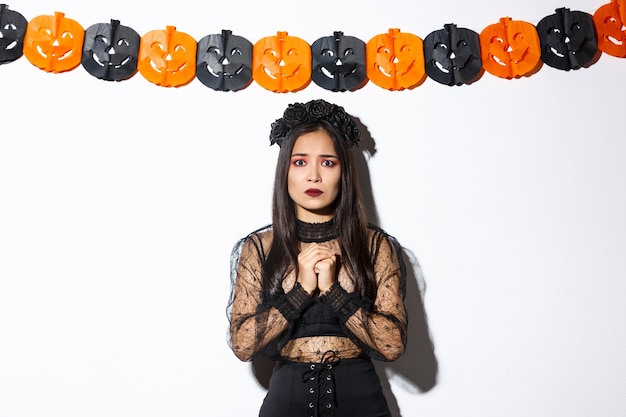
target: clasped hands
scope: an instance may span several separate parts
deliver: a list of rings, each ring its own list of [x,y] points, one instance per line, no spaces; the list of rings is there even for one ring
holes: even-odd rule
[[[298,263],[299,271],[297,280],[306,292],[313,296],[318,291],[322,294],[329,290],[336,279],[336,273],[337,255],[334,249],[328,247],[318,243],[312,243],[303,249],[298,255]]]

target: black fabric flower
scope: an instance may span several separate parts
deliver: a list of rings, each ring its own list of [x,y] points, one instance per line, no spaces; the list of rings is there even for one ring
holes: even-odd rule
[[[326,118],[331,115],[333,111],[333,107],[338,107],[325,101],[320,99],[321,100],[314,100],[307,103],[306,106],[307,111],[312,118]]]
[[[348,143],[350,147],[359,145],[360,137],[360,132],[354,121],[349,114],[345,111],[343,107],[327,102],[321,99],[317,99],[304,103],[296,103],[290,104],[284,112],[283,117],[272,123],[270,135],[270,145],[277,144],[280,148],[284,143],[286,137],[291,129],[298,125],[309,121],[320,120],[325,120],[338,128]]]
[[[283,119],[285,123],[291,126],[305,122],[307,120],[308,116],[306,107],[300,103],[293,103],[295,104],[290,104],[283,114]]]
[[[280,119],[272,123],[271,127],[270,140],[272,145],[276,143],[281,148],[287,134],[291,128],[287,123],[285,123],[283,119]]]

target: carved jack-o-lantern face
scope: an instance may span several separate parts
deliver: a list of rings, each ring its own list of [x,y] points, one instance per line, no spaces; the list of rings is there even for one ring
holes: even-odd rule
[[[539,37],[535,27],[531,23],[507,18],[500,18],[499,23],[487,26],[480,34],[481,50],[481,55],[484,69],[494,75],[508,79],[521,77],[535,71],[541,65],[541,50]]]
[[[592,16],[587,13],[576,11],[572,12],[566,8],[558,8],[555,14],[543,18],[537,25],[537,30],[540,38],[542,49],[541,57],[543,62],[555,68],[564,70],[577,69],[590,63],[596,56],[598,49]]]
[[[367,83],[365,44],[362,40],[349,36],[344,36],[342,32],[334,32],[334,36],[322,37],[315,41],[311,46],[313,68],[311,78],[318,85],[328,90],[335,91],[353,91],[362,87]]]
[[[14,61],[21,57],[23,53],[23,45],[27,24],[27,20],[20,13],[8,9],[8,5],[0,4],[0,64]]]
[[[400,32],[398,28],[392,28],[385,34],[376,35],[367,42],[366,49],[367,73],[370,80],[379,86],[391,90],[411,89],[422,83],[426,77],[424,65],[423,40],[414,34]]]
[[[424,40],[425,69],[428,76],[439,83],[450,85],[470,84],[476,80],[482,72],[482,65],[480,55],[480,44],[479,35],[471,30],[457,27],[453,24],[446,24],[443,29],[430,33]]]
[[[611,0],[611,3],[604,5],[597,9],[593,16],[594,25],[597,31],[597,36],[598,48],[603,52],[616,57],[626,57],[626,0]]]
[[[137,70],[137,63],[140,40],[139,34],[131,28],[120,25],[119,20],[111,20],[111,24],[101,23],[90,26],[85,32],[85,38],[83,48],[83,56],[81,62],[84,68],[92,75],[100,79],[111,81],[118,81],[127,79],[133,76]]]
[[[24,42],[24,55],[34,65],[48,72],[58,73],[73,69],[80,64],[82,47],[84,38],[84,30],[80,24],[74,20],[65,17],[64,13],[56,11],[54,16],[43,15],[33,18],[28,24]]]
[[[183,32],[177,31],[175,26],[166,26],[166,30],[153,30],[141,37],[138,61],[138,70],[149,81],[162,87],[179,87],[187,84],[195,77],[197,44],[194,38]]]
[[[301,38],[289,36],[287,32],[277,32],[276,36],[262,38],[255,43],[253,49],[253,78],[262,87],[274,92],[295,92],[305,87],[310,83],[311,71],[311,49],[309,44]]]
[[[230,30],[223,30],[221,34],[212,34],[204,37],[198,43],[196,63],[196,76],[204,85],[218,91],[237,91],[246,87],[252,82],[252,44],[245,38],[233,35]]]

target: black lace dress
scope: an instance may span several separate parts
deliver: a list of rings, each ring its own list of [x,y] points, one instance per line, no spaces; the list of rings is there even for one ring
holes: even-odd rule
[[[371,226],[369,230],[369,248],[377,286],[376,297],[372,300],[365,299],[356,293],[353,279],[340,263],[336,282],[324,295],[310,296],[296,281],[295,273],[291,272],[284,279],[282,285],[284,294],[273,300],[266,299],[262,283],[263,264],[270,248],[273,234],[272,227],[267,226],[252,233],[239,241],[233,249],[231,260],[232,291],[228,306],[230,325],[230,346],[237,357],[245,361],[261,356],[276,360],[267,395],[261,408],[260,417],[333,416],[383,417],[390,415],[371,359],[390,361],[397,359],[404,351],[406,342],[405,273],[399,245],[396,240],[378,228]],[[341,259],[334,225],[331,221],[317,224],[297,223],[302,248],[314,241],[335,249]]]

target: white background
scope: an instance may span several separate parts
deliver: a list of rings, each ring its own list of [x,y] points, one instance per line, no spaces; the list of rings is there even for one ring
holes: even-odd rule
[[[413,90],[390,92],[370,83],[356,92],[332,93],[312,84],[298,93],[275,94],[255,84],[239,92],[215,92],[196,80],[181,88],[158,87],[140,75],[119,83],[97,80],[80,67],[62,74],[45,73],[23,57],[0,68],[0,417],[134,417],[255,416],[265,393],[250,364],[238,361],[227,346],[225,306],[229,293],[229,254],[235,240],[270,221],[270,204],[276,148],[268,147],[269,126],[290,102],[324,98],[342,105],[365,125],[371,154],[360,159],[371,217],[400,241],[412,262],[407,299],[411,319],[408,352],[399,362],[379,366],[395,417],[430,416],[523,417],[626,417],[625,255],[626,251],[626,135],[624,117],[626,60],[604,54],[592,67],[566,72],[545,65],[534,76],[508,80],[486,74],[471,86],[447,87],[429,79]],[[535,23],[561,6],[593,14],[603,0],[538,1],[354,2],[244,2],[31,0],[8,3],[27,18],[61,11],[85,27],[115,18],[141,34],[170,25],[197,38],[226,29],[253,42],[282,30],[311,42],[339,30],[366,41],[392,27],[423,37],[449,22],[478,31],[506,16]]]

